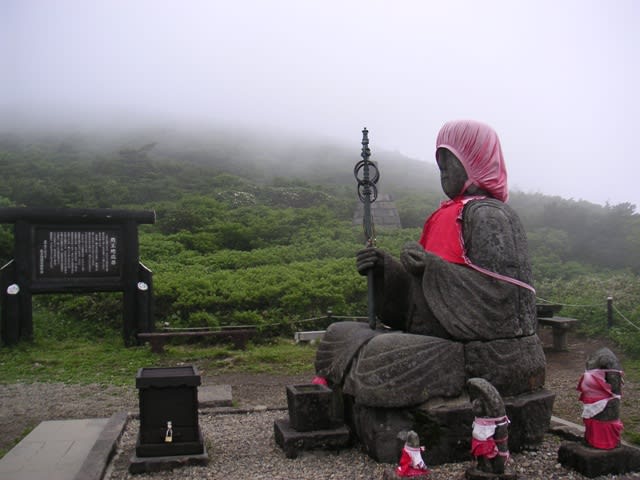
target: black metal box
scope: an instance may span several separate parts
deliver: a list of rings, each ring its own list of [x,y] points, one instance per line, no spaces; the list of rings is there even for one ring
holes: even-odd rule
[[[195,366],[144,368],[139,369],[136,378],[136,386],[139,391],[140,429],[135,454],[139,457],[150,457],[201,454],[204,450],[204,444],[198,421],[198,399],[197,388],[202,382]]]

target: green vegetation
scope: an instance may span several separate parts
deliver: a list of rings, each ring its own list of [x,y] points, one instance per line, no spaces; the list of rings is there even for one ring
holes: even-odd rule
[[[186,363],[197,366],[201,374],[231,372],[246,372],[291,375],[303,373],[312,374],[315,348],[309,345],[297,345],[290,341],[279,339],[261,345],[249,344],[246,350],[236,350],[227,345],[213,346],[198,344],[165,346],[165,353],[160,355],[152,354],[148,346],[125,348],[118,335],[97,342],[84,339],[56,341],[39,337],[33,342],[0,350],[0,366],[3,372],[2,383],[27,382],[57,382],[73,384],[87,384],[132,385],[139,368],[151,366],[170,366]]]
[[[130,385],[139,367],[193,363],[203,372],[311,373],[316,348],[309,345],[296,345],[290,340],[295,329],[323,329],[328,321],[301,322],[312,317],[323,317],[329,308],[336,315],[362,315],[366,310],[366,282],[354,269],[354,253],[363,243],[361,227],[350,224],[357,203],[352,169],[359,152],[324,146],[278,142],[263,138],[247,145],[246,135],[210,134],[208,142],[144,132],[133,139],[50,135],[40,137],[0,134],[0,206],[43,206],[156,210],[157,223],[140,227],[140,260],[153,271],[156,323],[173,327],[213,327],[229,325],[256,325],[259,334],[246,350],[235,350],[226,345],[168,344],[163,355],[152,355],[148,346],[125,348],[121,339],[122,305],[120,293],[34,295],[34,342],[0,348],[1,382],[55,382]],[[628,381],[640,377],[640,218],[632,204],[602,206],[560,198],[512,192],[510,204],[519,212],[527,231],[538,298],[565,305],[560,314],[580,318],[579,330],[586,335],[613,338],[627,354],[625,368]],[[405,229],[378,231],[378,245],[397,255],[405,241],[418,239],[425,216],[435,209],[442,198],[435,168],[394,154],[375,152],[382,176],[381,192],[393,194]],[[3,264],[13,256],[12,225],[0,225],[0,260]],[[615,307],[614,328],[607,329],[606,298],[612,295]],[[632,431],[640,419],[628,419]]]
[[[360,315],[366,311],[366,281],[355,272],[353,255],[363,242],[361,228],[350,225],[356,200],[352,168],[358,155],[342,148],[257,138],[251,145],[241,133],[210,132],[206,142],[199,138],[146,131],[135,136],[87,137],[54,134],[35,136],[0,133],[0,205],[123,208],[156,210],[157,223],[140,227],[140,260],[154,272],[155,321],[175,327],[257,325],[260,342],[291,335],[303,319],[321,316],[330,308],[337,315]],[[580,329],[586,334],[611,336],[630,354],[640,356],[640,306],[636,306],[640,291],[640,218],[632,204],[600,205],[541,195],[512,192],[510,204],[519,212],[527,230],[538,297],[566,305],[561,314],[581,318]],[[117,344],[121,321],[120,294],[34,296],[35,307],[49,318],[36,326],[36,346],[53,349],[47,342],[88,341],[98,338]],[[442,198],[435,168],[392,153],[375,152],[382,176],[381,192],[393,194],[405,229],[378,231],[378,245],[397,255],[405,241],[418,239],[422,222]],[[7,262],[13,254],[12,226],[3,224],[0,228],[0,261]],[[606,297],[613,295],[616,312],[613,329],[606,329]],[[31,359],[46,370],[53,361],[44,357]]]
[[[227,371],[273,373],[290,375],[311,372],[316,348],[311,345],[295,345],[292,340],[277,338],[257,344],[250,343],[246,350],[237,350],[228,345],[207,345],[202,343],[185,345],[167,345],[162,355],[152,354],[148,346],[126,348],[116,330],[92,328],[87,324],[80,326],[78,321],[66,321],[62,315],[52,315],[39,307],[34,314],[34,341],[0,349],[0,365],[3,383],[26,382],[56,382],[82,384],[93,383],[115,385],[131,385],[139,368],[150,366],[170,366],[182,363],[196,365],[202,374],[209,372],[223,373]]]

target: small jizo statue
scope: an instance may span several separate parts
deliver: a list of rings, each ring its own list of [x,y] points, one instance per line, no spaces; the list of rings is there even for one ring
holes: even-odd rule
[[[499,474],[504,474],[506,463],[509,457],[508,442],[508,426],[510,422],[506,414],[504,403],[498,392],[492,384],[483,378],[473,378],[466,381],[472,405],[472,410],[475,416],[473,424],[471,451],[477,462],[477,469],[484,472]]]
[[[585,428],[585,439],[589,446],[599,449],[612,449],[619,446],[623,424],[619,419],[621,392],[623,381],[623,374],[617,357],[607,348],[601,348],[587,358],[586,365],[586,370],[580,379],[577,388],[580,393],[580,400],[583,404],[583,411],[582,415]]]
[[[398,466],[395,472],[398,477],[420,477],[428,475],[430,472],[422,458],[421,453],[425,448],[420,443],[418,434],[414,431],[409,431],[407,434],[407,439],[402,451]]]

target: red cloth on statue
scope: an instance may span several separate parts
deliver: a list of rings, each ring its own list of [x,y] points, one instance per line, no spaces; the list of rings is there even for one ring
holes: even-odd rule
[[[610,400],[622,397],[612,392],[610,384],[606,380],[606,372],[615,372],[623,375],[621,370],[593,369],[587,371],[581,376],[577,388],[580,393],[580,400],[584,405],[582,417],[585,427],[585,439],[592,447],[600,449],[613,449],[619,445],[623,424],[619,419],[604,421],[593,418],[605,409]]]
[[[411,477],[422,476],[429,473],[429,470],[423,462],[422,463],[423,468],[417,468],[414,466],[415,462],[414,462],[409,449],[413,448],[405,446],[402,451],[402,452],[398,467],[396,468],[396,472],[398,476],[403,477]],[[413,449],[418,450],[418,454],[422,449]],[[415,457],[415,451],[414,452]]]
[[[623,424],[619,419],[611,421],[601,421],[590,418],[582,418],[585,425],[585,439],[589,445],[599,449],[612,449],[617,447],[620,443],[620,438],[623,428]]]
[[[517,279],[488,270],[475,264],[467,257],[464,244],[462,225],[462,216],[465,205],[470,201],[484,199],[484,196],[475,196],[465,197],[459,196],[449,201],[443,202],[439,209],[434,212],[425,222],[419,242],[425,250],[438,256],[444,260],[452,263],[466,265],[486,275],[530,290],[535,293],[535,288]]]
[[[321,385],[328,386],[328,381],[323,377],[319,376],[315,376],[312,380],[311,383]]]
[[[506,203],[508,198],[507,174],[498,134],[489,126],[480,122],[469,120],[459,120],[446,123],[439,131],[436,142],[436,159],[438,148],[447,148],[460,160],[467,174],[468,179],[460,193],[464,192],[471,184],[476,185],[488,192],[495,198]]]
[[[483,440],[478,440],[472,437],[471,452],[474,457],[484,457],[490,459],[495,458],[498,454],[498,449],[493,437]]]
[[[498,426],[508,425],[510,422],[507,416],[490,418],[488,417],[475,417],[472,427],[472,435],[471,452],[474,457],[482,457],[492,459],[499,455],[509,458],[509,454],[508,450],[503,451],[499,451],[497,443],[508,443],[508,436],[504,436],[497,441],[494,437],[495,431]]]
[[[584,403],[593,403],[605,399],[615,398],[619,397],[613,393],[611,389],[611,385],[606,381],[606,374],[609,370],[603,369],[592,369],[584,372],[578,383],[577,390],[580,391],[580,401]],[[617,370],[611,370],[612,371],[622,373]]]
[[[466,203],[471,200],[485,197],[457,197],[454,199],[443,203],[426,221],[419,242],[426,251],[430,252],[451,263],[466,264],[463,240],[462,235],[462,211]]]

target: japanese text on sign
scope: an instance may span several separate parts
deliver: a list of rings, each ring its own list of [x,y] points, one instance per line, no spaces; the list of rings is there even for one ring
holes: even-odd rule
[[[120,232],[116,230],[49,230],[41,229],[36,232],[37,253],[36,264],[36,274],[41,277],[76,276],[105,276],[120,275]]]

